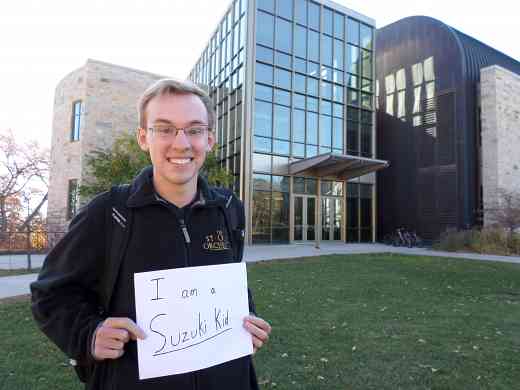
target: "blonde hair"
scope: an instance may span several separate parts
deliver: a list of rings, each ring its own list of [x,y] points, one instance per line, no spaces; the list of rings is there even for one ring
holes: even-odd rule
[[[207,93],[201,88],[189,80],[165,79],[160,79],[147,88],[139,99],[138,106],[138,112],[139,126],[144,129],[146,128],[146,112],[147,106],[152,99],[158,96],[181,94],[193,94],[199,97],[206,108],[208,119],[208,126],[210,130],[214,129],[216,119],[216,115],[213,108],[213,104]]]

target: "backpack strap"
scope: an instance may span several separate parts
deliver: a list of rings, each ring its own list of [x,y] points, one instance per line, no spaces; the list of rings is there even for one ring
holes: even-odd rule
[[[128,208],[126,204],[130,194],[131,185],[118,185],[112,187],[110,191],[110,201],[108,206],[107,215],[108,219],[106,227],[107,249],[107,254],[103,277],[104,283],[104,310],[109,309],[114,287],[116,283],[121,263],[127,248],[132,226],[133,216],[132,209]]]

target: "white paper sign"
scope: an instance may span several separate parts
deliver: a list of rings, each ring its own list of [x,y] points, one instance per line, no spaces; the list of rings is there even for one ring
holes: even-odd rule
[[[143,379],[185,373],[209,367],[254,353],[251,336],[243,327],[243,318],[249,314],[247,288],[246,263],[235,263],[197,267],[191,267],[139,273],[134,274],[137,324],[146,332],[148,338],[137,341],[138,355],[139,378]]]

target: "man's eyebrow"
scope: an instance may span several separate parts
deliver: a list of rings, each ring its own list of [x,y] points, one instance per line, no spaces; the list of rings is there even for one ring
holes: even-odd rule
[[[175,125],[174,122],[171,121],[166,119],[159,118],[153,121],[154,124],[164,124]],[[186,123],[186,126],[197,125],[206,125],[208,124],[204,121],[195,119]]]

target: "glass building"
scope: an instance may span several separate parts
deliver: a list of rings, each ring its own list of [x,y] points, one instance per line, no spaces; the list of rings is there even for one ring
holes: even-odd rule
[[[222,165],[235,176],[233,188],[244,202],[246,211],[246,235],[248,244],[316,241],[368,242],[374,240],[376,232],[375,171],[387,166],[387,162],[375,159],[374,68],[374,20],[330,1],[290,0],[234,0],[215,30],[202,54],[190,74],[190,79],[208,90],[216,109],[218,120],[216,131],[219,157]]]

